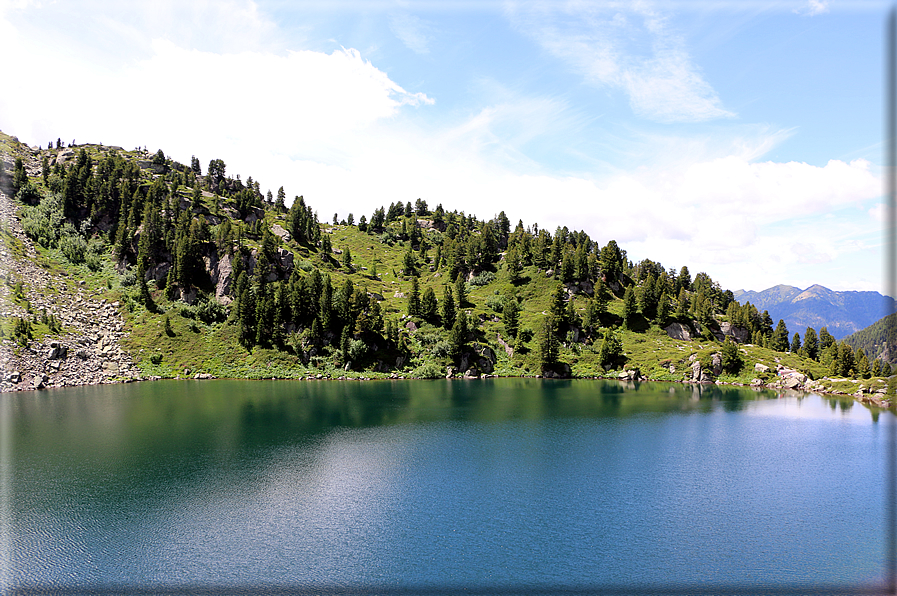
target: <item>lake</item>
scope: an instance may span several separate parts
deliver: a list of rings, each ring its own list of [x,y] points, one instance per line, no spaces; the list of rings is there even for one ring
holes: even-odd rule
[[[492,379],[463,381],[167,381],[0,395],[4,423],[2,569],[7,593],[288,593],[294,591],[368,593],[552,593],[556,592],[675,593],[866,591],[883,582],[886,559],[885,471],[894,415],[842,399],[725,387],[573,380]]]

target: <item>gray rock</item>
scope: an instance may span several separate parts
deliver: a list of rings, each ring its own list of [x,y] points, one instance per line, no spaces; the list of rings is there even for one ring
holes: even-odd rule
[[[678,322],[674,322],[664,328],[670,338],[682,341],[692,341],[692,336],[688,327]]]
[[[288,242],[291,240],[291,233],[278,224],[274,224],[271,229],[272,233],[283,241]]]
[[[712,373],[717,377],[722,371],[722,360],[721,353],[717,352],[712,355]]]
[[[754,367],[755,372],[762,373],[768,372],[769,371],[769,367],[761,363],[756,363]]]

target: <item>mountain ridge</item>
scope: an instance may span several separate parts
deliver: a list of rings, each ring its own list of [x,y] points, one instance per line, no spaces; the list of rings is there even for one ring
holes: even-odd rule
[[[783,319],[790,333],[799,333],[801,337],[805,336],[807,327],[813,327],[817,332],[824,326],[838,341],[873,324],[888,312],[890,306],[897,305],[897,301],[889,298],[877,292],[871,291],[835,291],[819,284],[814,284],[803,290],[794,286],[780,284],[759,292],[740,290],[733,292],[735,299],[742,304],[749,302],[760,310],[767,310],[773,320]]]

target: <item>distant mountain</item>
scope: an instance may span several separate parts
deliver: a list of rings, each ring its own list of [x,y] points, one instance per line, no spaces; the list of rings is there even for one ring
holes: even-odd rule
[[[797,331],[803,338],[807,327],[812,327],[818,332],[824,325],[836,339],[841,339],[871,325],[888,313],[889,300],[892,306],[896,302],[877,292],[867,291],[849,291],[837,292],[817,284],[803,290],[794,286],[778,285],[760,292],[740,290],[734,292],[735,299],[742,304],[750,301],[759,311],[768,310],[775,324],[780,318],[784,320],[791,336]]]

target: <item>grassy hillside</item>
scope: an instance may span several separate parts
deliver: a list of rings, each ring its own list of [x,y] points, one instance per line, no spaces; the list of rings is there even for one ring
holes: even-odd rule
[[[263,193],[256,181],[227,177],[224,161],[214,159],[207,168],[176,163],[163,155],[96,146],[34,150],[0,134],[5,157],[2,181],[42,266],[64,282],[42,291],[66,291],[73,279],[85,293],[118,305],[129,333],[120,341],[145,376],[171,377],[204,374],[220,377],[258,378],[524,375],[705,380],[750,384],[777,382],[776,368],[798,371],[813,380],[834,372],[863,376],[861,366],[834,369],[819,352],[789,351],[791,342],[754,308],[741,306],[705,273],[669,270],[653,260],[632,263],[614,241],[601,246],[581,231],[514,226],[504,212],[488,220],[420,202],[371,207],[371,213],[324,225],[300,196],[289,207],[282,192]],[[20,321],[30,316],[8,314],[0,324],[7,342],[27,345]],[[53,330],[31,313],[35,332],[65,338],[66,329]],[[23,251],[8,229],[2,236],[6,251]],[[30,282],[7,272],[5,282],[10,288]],[[446,299],[454,303],[456,315],[445,311]]]

